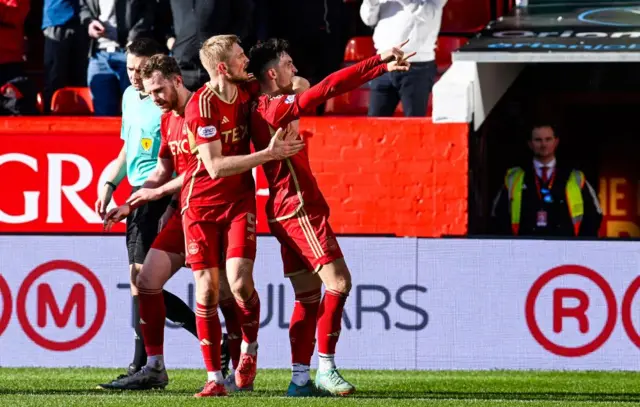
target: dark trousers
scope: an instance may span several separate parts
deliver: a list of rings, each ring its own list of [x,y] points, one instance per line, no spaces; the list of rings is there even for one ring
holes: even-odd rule
[[[51,26],[44,29],[44,85],[43,94],[44,112],[49,112],[53,94],[58,89],[69,86],[86,86],[87,55],[88,49],[88,37],[85,29],[78,22],[71,22],[61,26]]]
[[[18,63],[14,63],[0,64],[0,87],[1,87],[8,82],[18,77],[25,76],[24,63],[20,62]]]
[[[95,52],[89,60],[87,72],[87,80],[91,91],[94,108],[94,112],[96,116],[119,116],[121,113],[121,97],[129,85],[131,85],[128,75],[126,65],[126,54],[124,49],[119,49],[114,52],[100,51]]]
[[[185,67],[181,67],[181,71],[185,87],[191,91],[195,92],[207,82],[209,81],[209,75],[204,68],[191,66]]]
[[[434,61],[422,62],[412,63],[409,72],[389,72],[371,81],[370,86],[371,91],[368,115],[375,117],[389,117],[393,115],[399,101],[401,101],[405,117],[422,117],[426,116],[429,98],[435,80],[437,69]]]

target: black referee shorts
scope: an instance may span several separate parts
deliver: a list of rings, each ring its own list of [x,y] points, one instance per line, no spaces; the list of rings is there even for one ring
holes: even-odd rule
[[[153,201],[137,208],[126,218],[126,240],[129,263],[130,265],[136,263],[143,264],[147,253],[158,233],[158,227],[159,221],[166,210],[171,200],[171,196],[167,196],[157,201]],[[135,186],[132,190],[132,194],[141,188]]]

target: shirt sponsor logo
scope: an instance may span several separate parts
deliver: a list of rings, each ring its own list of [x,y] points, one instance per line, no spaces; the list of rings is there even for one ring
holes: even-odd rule
[[[214,137],[217,133],[217,129],[213,126],[207,126],[203,127],[199,127],[197,131],[198,135],[203,138],[210,138]]]

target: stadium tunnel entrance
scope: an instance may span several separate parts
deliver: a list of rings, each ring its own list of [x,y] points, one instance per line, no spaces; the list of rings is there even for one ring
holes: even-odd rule
[[[506,168],[531,162],[527,142],[533,123],[547,123],[553,125],[561,142],[557,153],[559,161],[583,170],[598,193],[604,214],[600,237],[640,238],[640,136],[640,2],[562,2],[540,0],[514,9],[511,14],[491,23],[466,45],[453,54],[453,65],[434,87],[433,119],[435,123],[462,121],[472,123],[469,142],[469,235],[488,234],[492,201],[504,179]]]

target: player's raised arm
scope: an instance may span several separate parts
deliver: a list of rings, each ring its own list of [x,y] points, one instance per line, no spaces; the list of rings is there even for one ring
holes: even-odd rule
[[[198,144],[198,153],[204,165],[212,179],[241,174],[267,162],[274,160],[281,160],[289,157],[295,154],[304,148],[304,142],[298,138],[298,134],[291,130],[284,130],[280,127],[276,133],[267,149],[247,155],[229,156],[222,155],[222,145],[219,139],[205,144]]]
[[[405,55],[401,49],[409,41],[407,40],[395,47],[378,55],[371,57],[351,66],[344,68],[329,75],[319,83],[308,90],[301,93],[297,99],[297,103],[301,111],[310,110],[332,98],[355,89],[367,82],[387,72],[408,70],[410,66],[407,60],[416,53]],[[282,126],[287,123],[281,123]]]
[[[409,65],[406,60],[413,55],[405,55],[402,49],[406,41],[380,55],[373,56],[361,62],[333,73],[319,83],[305,91],[299,92],[301,86],[297,86],[296,96],[292,95],[275,98],[280,95],[294,93],[293,89],[296,85],[295,75],[297,71],[288,52],[288,44],[285,40],[272,39],[252,47],[250,69],[256,76],[260,82],[263,92],[275,97],[263,105],[263,117],[274,127],[285,126],[290,122],[299,118],[303,111],[310,111],[331,98],[354,89],[388,71],[404,71],[409,69]]]

